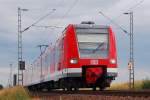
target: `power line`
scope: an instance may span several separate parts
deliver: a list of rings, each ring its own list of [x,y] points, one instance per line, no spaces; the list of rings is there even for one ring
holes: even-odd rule
[[[118,24],[114,21],[119,18],[124,14],[121,13],[120,15],[113,19],[110,18],[103,13],[102,12],[98,12],[100,13],[112,23],[121,29],[124,33],[128,33],[129,36],[129,33],[123,28]],[[140,4],[144,2],[144,0],[140,0],[139,2],[129,8],[128,7],[128,11],[134,9],[140,5]]]
[[[40,28],[65,28],[61,26],[55,26],[47,25],[49,26],[43,25],[32,25],[32,26]],[[61,3],[62,5],[65,0],[60,0],[57,4],[56,6],[59,6],[57,7],[61,6]],[[58,9],[57,8],[57,10],[58,10]],[[52,16],[51,15],[51,17],[52,17]]]
[[[137,7],[145,1],[143,0],[140,1],[128,9],[131,10],[132,10]]]
[[[144,2],[144,0],[141,0],[134,5],[123,11],[124,12],[129,11],[134,9]],[[115,20],[121,17],[122,17],[123,14],[122,13],[115,18],[112,20]],[[126,6],[125,8],[127,8]],[[135,1],[136,0],[134,0],[134,1]]]
[[[64,1],[65,0],[61,0],[58,4],[57,6],[60,6]]]
[[[26,28],[22,31],[21,30],[22,33],[27,30],[31,27],[38,23],[53,13],[56,9],[52,9],[52,11],[45,15],[40,18],[32,24]]]
[[[100,11],[99,13],[112,23],[115,25],[124,32],[124,33],[129,34],[127,31],[118,24],[113,20],[107,16],[102,12]]]
[[[63,28],[65,27],[57,26],[68,14],[69,14],[76,5],[79,0],[74,0],[74,1],[67,11],[62,17],[61,19],[60,17],[60,20],[57,24],[56,22],[56,26],[45,26],[39,25],[41,26],[35,25],[37,23],[34,23],[25,29],[25,31],[29,29],[30,27],[35,26],[33,27],[38,27],[51,28]],[[62,4],[64,1],[65,0],[61,0],[58,4],[58,6]],[[47,17],[47,15],[44,16]]]
[[[37,27],[41,28],[39,27],[44,28],[65,28],[61,26],[47,26],[37,25],[33,25],[33,27]]]
[[[67,11],[62,17],[61,19],[60,17],[60,21],[55,25],[57,25],[69,14],[76,5],[77,4],[79,0],[74,0],[74,1]]]

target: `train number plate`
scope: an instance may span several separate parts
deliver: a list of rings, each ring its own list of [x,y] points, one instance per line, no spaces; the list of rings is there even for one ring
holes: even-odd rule
[[[92,60],[91,59],[90,64],[94,65],[98,65],[98,60]]]

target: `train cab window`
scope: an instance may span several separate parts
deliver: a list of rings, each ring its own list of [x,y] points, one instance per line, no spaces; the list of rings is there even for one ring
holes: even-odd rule
[[[108,39],[108,28],[93,28],[95,27],[91,28],[91,27],[89,28],[76,28],[76,31],[78,43],[79,53],[81,58],[106,58],[108,55],[108,44],[109,46],[108,42],[109,44]]]

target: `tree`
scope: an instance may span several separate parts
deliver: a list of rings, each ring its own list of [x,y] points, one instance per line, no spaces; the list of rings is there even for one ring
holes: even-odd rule
[[[1,83],[0,85],[0,90],[4,89],[3,88],[3,85]]]

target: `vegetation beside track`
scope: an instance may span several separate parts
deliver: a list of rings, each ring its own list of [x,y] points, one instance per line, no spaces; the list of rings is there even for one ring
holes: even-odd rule
[[[141,90],[146,89],[150,89],[150,80],[148,79],[143,80],[141,81],[142,80],[138,81],[135,81],[135,90]],[[129,83],[125,82],[127,83],[113,83],[110,88],[107,89],[111,90],[128,90],[129,88]]]
[[[30,98],[27,90],[20,86],[15,86],[17,87],[8,88],[1,90],[0,91],[0,100],[30,100]]]
[[[31,98],[29,95],[29,94],[28,90],[27,90],[20,86],[15,86],[17,87],[8,88],[1,90],[0,91],[0,100],[30,100]],[[135,81],[135,89],[137,90],[150,89],[150,80],[146,79],[146,80],[139,81]],[[113,83],[109,89],[112,90],[125,90],[129,89],[128,87],[128,83],[114,83],[114,85]]]

